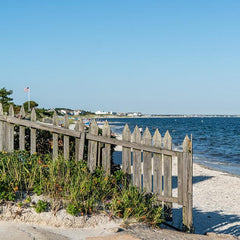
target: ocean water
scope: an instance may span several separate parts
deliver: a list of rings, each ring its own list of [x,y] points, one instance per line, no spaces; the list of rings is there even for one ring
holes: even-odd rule
[[[107,119],[113,132],[117,134],[121,134],[126,123],[128,124],[132,133],[136,125],[143,128],[144,131],[147,126],[153,136],[156,129],[158,128],[163,137],[167,129],[172,137],[173,145],[173,149],[181,149],[183,140],[186,135],[193,136],[193,160],[196,162],[213,169],[223,171],[240,176],[240,118],[217,118],[211,117],[213,118],[119,118]]]

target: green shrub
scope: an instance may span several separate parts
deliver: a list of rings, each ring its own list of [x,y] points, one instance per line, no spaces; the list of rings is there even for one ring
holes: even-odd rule
[[[46,212],[48,210],[49,204],[49,203],[45,201],[39,200],[35,206],[34,206],[37,213]]]
[[[24,202],[24,196],[26,192],[29,196],[34,193],[38,195],[46,195],[55,201],[61,200],[64,206],[67,206],[67,212],[73,215],[82,215],[89,214],[100,211],[104,211],[111,215],[115,215],[125,219],[134,218],[140,221],[148,222],[155,225],[162,222],[162,208],[157,201],[155,195],[143,193],[137,188],[128,183],[130,178],[121,171],[115,171],[112,175],[107,176],[102,168],[97,168],[93,174],[89,172],[86,161],[65,160],[61,155],[53,162],[51,155],[31,155],[27,152],[23,151],[18,151],[10,154],[4,152],[0,153],[0,200],[11,201],[18,200]],[[45,211],[50,207],[49,203],[39,200],[35,207],[37,212]],[[31,197],[26,200],[31,202]]]

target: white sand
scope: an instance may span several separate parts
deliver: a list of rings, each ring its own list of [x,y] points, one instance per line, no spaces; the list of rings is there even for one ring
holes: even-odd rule
[[[214,232],[232,234],[240,237],[240,177],[235,176],[225,173],[208,169],[197,164],[193,164],[193,171],[194,172],[193,179],[193,204],[194,208],[193,212],[194,216],[194,224],[196,229],[196,233]]]

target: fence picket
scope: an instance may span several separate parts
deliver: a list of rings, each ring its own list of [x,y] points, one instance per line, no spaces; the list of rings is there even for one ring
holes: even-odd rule
[[[65,135],[64,136],[64,159],[69,160],[69,136]],[[69,118],[67,114],[65,114],[64,119],[64,127],[65,129],[69,129]]]
[[[14,150],[14,124],[9,123],[7,124],[8,126],[8,142],[7,140],[8,146],[8,150],[9,152],[13,152]],[[10,117],[14,117],[14,109],[12,103],[9,108],[9,115]]]
[[[20,126],[19,129],[19,149],[21,150],[25,150],[25,128],[24,126]],[[23,118],[25,117],[25,112],[24,107],[22,104],[20,111],[19,115],[21,115],[18,117]]]
[[[4,136],[5,136],[4,131],[4,127],[5,123],[2,121],[0,121],[0,151],[3,151],[4,149],[4,141],[5,143]],[[3,114],[3,110],[2,103],[0,103],[0,116],[4,115]]]
[[[193,220],[192,214],[193,202],[193,194],[192,177],[193,173],[192,158],[192,143],[189,138],[190,137],[186,136],[183,142],[183,207],[182,211],[183,217],[183,226],[184,230],[190,231],[192,230]]]
[[[152,153],[150,152],[143,151],[143,187],[146,191],[147,193],[152,192]],[[148,128],[147,127],[143,135],[143,144],[148,146],[152,146],[152,137],[150,132]]]
[[[131,173],[131,148],[123,147],[122,148],[122,168],[123,172],[130,175]],[[128,125],[126,124],[123,131],[122,137],[123,141],[131,142],[131,132]]]
[[[173,157],[164,155],[164,196],[167,197],[172,197],[172,158]],[[172,148],[172,139],[168,131],[167,131],[163,139],[163,145],[165,149],[167,149],[171,150]],[[172,203],[168,202],[165,202],[166,212],[165,211],[165,216],[167,220],[171,220],[172,218]]]
[[[53,133],[52,135],[53,139],[52,145],[53,151],[53,160],[55,160],[58,156],[58,135],[57,133]],[[58,117],[56,112],[54,110],[53,119],[53,124],[54,126],[58,126]]]
[[[141,150],[133,149],[133,184],[138,187],[141,188],[141,175],[142,171],[141,164]],[[141,134],[139,130],[138,126],[136,126],[133,133],[132,138],[132,142],[141,144]]]
[[[76,123],[75,127],[75,131],[81,132],[81,134],[80,138],[75,138],[75,154],[76,160],[83,160],[84,156],[84,152],[85,138],[84,125],[82,119],[81,119]]]
[[[89,141],[88,148],[88,167],[90,171],[91,172],[92,172],[96,169],[97,159],[97,147],[98,143],[95,141]],[[89,133],[93,135],[97,135],[98,133],[98,128],[97,124],[95,120],[94,119],[90,125],[89,129]]]
[[[163,155],[154,153],[153,156],[153,189],[154,193],[158,193],[161,197],[162,195],[162,156]],[[153,146],[159,148],[161,148],[161,134],[160,134],[158,129],[156,129],[156,130],[153,137]]]
[[[109,175],[111,170],[111,145],[109,144],[105,144],[105,146],[102,150],[103,155],[102,156],[102,163],[103,169],[107,172],[105,173]],[[111,138],[111,130],[109,125],[107,121],[105,121],[102,131],[102,136]]]
[[[31,147],[31,154],[37,153],[36,152],[36,130],[35,128],[31,128],[31,145],[30,143]],[[31,120],[32,122],[36,122],[36,113],[34,107],[31,112]]]

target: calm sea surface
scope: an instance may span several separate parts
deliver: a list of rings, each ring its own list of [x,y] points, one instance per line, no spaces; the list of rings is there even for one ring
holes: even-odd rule
[[[112,131],[118,134],[121,134],[126,123],[128,124],[131,131],[133,132],[135,126],[141,127],[144,129],[148,127],[152,135],[158,127],[162,137],[168,129],[172,137],[174,149],[181,149],[183,140],[186,134],[193,137],[193,145],[194,161],[202,164],[213,169],[219,170],[235,174],[240,176],[240,118],[118,118],[114,119],[108,119],[111,126]]]

